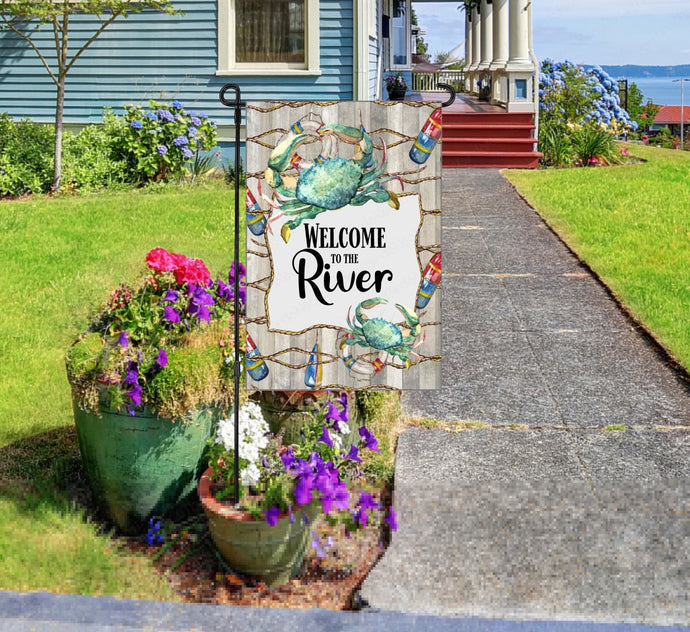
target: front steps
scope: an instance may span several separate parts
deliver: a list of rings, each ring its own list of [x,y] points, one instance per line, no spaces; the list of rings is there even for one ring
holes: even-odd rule
[[[530,113],[480,112],[444,112],[443,118],[442,163],[444,168],[536,168],[542,154],[534,150],[535,143],[534,134],[534,116]]]

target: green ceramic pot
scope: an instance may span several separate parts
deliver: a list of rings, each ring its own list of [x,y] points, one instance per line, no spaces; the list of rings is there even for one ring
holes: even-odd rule
[[[246,512],[236,509],[231,505],[217,501],[211,493],[210,468],[201,477],[198,487],[199,498],[209,521],[209,530],[216,547],[222,556],[234,570],[261,580],[272,587],[284,584],[301,571],[310,541],[311,524],[318,515],[321,506],[317,503],[312,503],[303,510],[295,511],[293,524],[287,515],[280,518],[277,525],[271,526],[264,520],[255,520]],[[303,519],[306,512],[307,520]]]
[[[194,413],[185,421],[159,418],[150,414],[139,414],[132,416],[105,409],[101,416],[82,410],[73,402],[74,416],[82,459],[88,481],[97,501],[110,518],[127,534],[146,533],[151,516],[164,516],[179,517],[187,504],[196,500],[195,491],[198,478],[207,464],[204,455],[208,439],[217,416],[214,410],[204,409]]]
[[[326,406],[329,396],[329,391],[260,391],[254,397],[261,407],[263,415],[267,422],[272,433],[277,434],[282,430],[285,445],[295,444],[301,442],[301,430],[303,425],[310,422],[314,414]],[[354,390],[348,392],[349,426],[351,430],[349,435],[343,437],[343,448],[345,452],[349,451],[350,445],[359,438],[360,418]]]

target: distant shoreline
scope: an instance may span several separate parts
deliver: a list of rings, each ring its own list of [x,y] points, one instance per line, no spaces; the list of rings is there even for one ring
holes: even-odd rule
[[[613,77],[642,78],[671,78],[690,77],[690,64],[682,64],[684,65],[666,66],[621,65],[601,65],[601,68]],[[592,65],[585,65],[589,69]]]

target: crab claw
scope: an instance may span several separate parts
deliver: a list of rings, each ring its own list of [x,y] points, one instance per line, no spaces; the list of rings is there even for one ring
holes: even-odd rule
[[[370,309],[376,306],[376,305],[388,303],[388,301],[381,297],[373,297],[373,298],[364,300],[357,306],[355,311],[357,319],[361,322],[368,320],[367,316],[363,314],[362,309]]]
[[[421,326],[419,322],[419,319],[414,311],[408,307],[404,305],[400,304],[395,304],[395,305],[404,317],[406,325],[410,328],[410,334],[414,339],[418,336],[421,330]]]

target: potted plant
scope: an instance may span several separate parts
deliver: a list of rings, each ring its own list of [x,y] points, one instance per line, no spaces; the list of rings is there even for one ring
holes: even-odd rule
[[[394,75],[390,75],[386,77],[386,86],[390,100],[404,100],[407,89],[407,84],[400,72],[399,72]]]
[[[235,570],[260,578],[271,587],[285,583],[301,569],[310,539],[309,525],[322,511],[332,527],[339,523],[349,532],[377,524],[381,512],[378,504],[361,486],[360,449],[378,450],[377,441],[366,427],[359,428],[359,439],[344,450],[344,438],[350,434],[347,393],[335,397],[305,424],[298,442],[286,444],[281,433],[272,435],[258,403],[248,402],[239,410],[239,466],[240,470],[239,505],[232,504],[235,488],[234,461],[236,457],[233,418],[219,421],[217,436],[210,446],[209,467],[199,482],[199,496],[209,521],[209,530],[219,552]],[[392,508],[385,520],[395,530],[395,515]]]
[[[149,517],[167,515],[191,498],[205,461],[203,456],[214,422],[232,408],[234,340],[231,331],[234,301],[234,265],[225,279],[212,279],[203,261],[157,248],[145,255],[149,271],[136,285],[122,284],[111,294],[106,304],[96,309],[85,331],[77,338],[66,355],[67,376],[71,387],[75,422],[85,471],[96,500],[122,530],[128,533],[145,532]],[[239,298],[243,300],[243,286]]]

